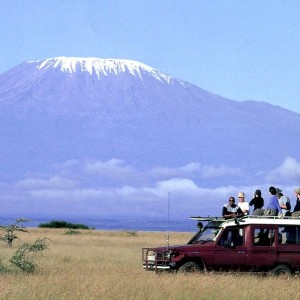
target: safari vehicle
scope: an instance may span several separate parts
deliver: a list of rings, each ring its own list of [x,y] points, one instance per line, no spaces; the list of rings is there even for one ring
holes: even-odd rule
[[[187,244],[183,245],[171,246],[152,248],[143,248],[142,253],[143,267],[147,270],[151,270],[158,271],[163,270],[167,271],[190,272],[208,271],[212,270],[219,271],[233,271],[264,272],[276,275],[284,275],[289,276],[294,273],[299,273],[300,269],[300,219],[294,219],[290,217],[245,216],[241,218],[227,220],[220,218],[209,218],[193,217],[201,222],[204,220],[208,221],[207,225],[201,228],[201,223],[198,231]]]

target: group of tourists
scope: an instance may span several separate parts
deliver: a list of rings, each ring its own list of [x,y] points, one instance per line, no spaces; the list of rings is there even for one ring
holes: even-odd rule
[[[300,187],[295,189],[296,204],[292,213],[291,209],[291,205],[289,197],[283,194],[282,190],[278,188],[272,186],[268,188],[270,196],[269,201],[266,205],[264,199],[262,196],[261,190],[255,190],[253,197],[249,203],[245,201],[245,192],[239,192],[237,196],[239,201],[236,205],[234,196],[229,197],[228,203],[223,206],[222,216],[227,219],[241,217],[250,214],[250,206],[254,206],[251,215],[258,215],[281,216],[285,216],[300,217]]]

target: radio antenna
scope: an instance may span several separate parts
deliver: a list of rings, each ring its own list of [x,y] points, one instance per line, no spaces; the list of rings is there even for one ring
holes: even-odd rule
[[[167,247],[169,250],[169,225],[170,209],[170,193],[169,191],[168,198],[168,210],[167,208],[168,212],[167,225]]]

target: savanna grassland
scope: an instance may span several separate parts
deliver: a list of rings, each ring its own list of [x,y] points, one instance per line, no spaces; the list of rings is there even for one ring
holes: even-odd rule
[[[37,269],[32,275],[18,271],[0,274],[0,299],[87,299],[300,299],[299,287],[300,279],[295,277],[288,280],[282,278],[266,277],[251,275],[218,274],[214,273],[185,275],[181,274],[157,274],[143,270],[141,258],[141,248],[162,245],[166,244],[166,233],[160,232],[143,232],[80,230],[78,234],[66,234],[67,229],[46,229],[36,228],[29,229],[30,233],[18,232],[19,240],[15,241],[11,249],[1,241],[0,256],[4,262],[18,247],[19,243],[32,241],[38,238],[48,238],[49,249],[44,251],[35,258]],[[170,244],[184,243],[192,237],[193,233],[174,233],[170,232]]]

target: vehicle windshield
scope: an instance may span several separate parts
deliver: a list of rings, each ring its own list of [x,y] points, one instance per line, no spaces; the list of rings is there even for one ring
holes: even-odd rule
[[[211,241],[215,241],[215,239],[217,235],[221,228],[219,227],[205,227],[193,241],[193,243],[203,243]]]

